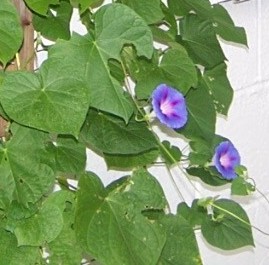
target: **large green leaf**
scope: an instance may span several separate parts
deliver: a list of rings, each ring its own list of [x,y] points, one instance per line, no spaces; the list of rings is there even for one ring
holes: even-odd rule
[[[213,204],[214,213],[215,221],[210,216],[203,222],[201,227],[202,233],[206,240],[212,245],[219,248],[226,250],[231,250],[239,248],[245,246],[249,245],[254,246],[251,228],[248,217],[243,208],[237,203],[233,201],[226,199],[221,199],[214,202],[216,206],[215,208]],[[218,207],[223,208],[226,212],[217,208]],[[232,215],[228,214],[229,211]],[[233,217],[237,216],[238,218]]]
[[[13,137],[5,145],[0,147],[1,173],[1,184],[5,187],[10,188],[7,190],[0,190],[1,194],[1,203],[6,205],[11,198],[15,199],[24,205],[28,205],[28,203],[34,203],[39,200],[41,196],[50,190],[54,182],[54,173],[50,167],[46,164],[50,164],[49,158],[45,149],[44,143],[47,139],[47,137],[44,133],[34,130],[28,128],[18,127],[13,130]]]
[[[196,265],[202,265],[201,257],[200,256],[198,247],[194,232],[192,226],[182,217],[178,215],[174,216],[175,215],[167,215],[161,218],[160,222],[163,226],[165,228],[167,237],[166,242],[159,260],[158,265],[177,265],[181,264]]]
[[[132,113],[132,108],[129,102],[123,94],[123,89],[115,79],[108,75],[107,63],[108,59],[112,58],[120,60],[120,53],[124,44],[132,44],[135,46],[138,56],[143,56],[150,58],[153,52],[152,39],[152,35],[150,30],[142,19],[131,9],[124,5],[116,4],[105,6],[96,13],[95,20],[95,35],[96,39],[91,48],[90,61],[95,62],[88,64],[87,73],[93,84],[99,86],[96,89],[92,86],[91,95],[93,98],[91,102],[92,106],[117,115],[122,117],[127,122]],[[103,78],[102,79],[103,85],[100,81],[100,74]]]
[[[64,39],[68,39],[70,38],[70,34],[69,25],[73,9],[71,5],[67,2],[61,0],[60,5],[55,6],[49,10],[48,14],[46,17],[39,15],[35,14],[33,17],[33,24],[36,31],[41,32],[42,36],[46,38],[54,41],[58,39],[59,38]]]
[[[194,14],[190,14],[183,18],[180,23],[180,34],[184,46],[187,50],[190,56],[194,61],[194,62],[202,65],[207,68],[211,68],[221,63],[225,60],[225,57],[216,36],[212,22],[209,20],[204,20]]]
[[[188,112],[188,119],[187,123],[179,132],[189,139],[202,139],[209,143],[210,146],[215,133],[216,114],[212,98],[209,93],[204,87],[204,86],[201,82],[197,89],[193,89],[189,91],[186,97],[186,101]]]
[[[93,7],[92,8],[100,5],[105,0],[70,0],[70,3],[75,7],[79,7],[80,11],[80,13],[82,13],[86,11],[89,7]]]
[[[199,178],[205,183],[212,186],[221,186],[226,184],[230,182],[216,175],[207,168],[197,167],[191,167],[187,169],[187,173],[190,175],[195,176]]]
[[[149,28],[143,19],[136,14],[133,10],[126,6],[121,4],[112,4],[101,7],[95,15],[95,39],[88,35],[84,37],[74,35],[70,41],[66,42],[60,41],[50,52],[50,56],[59,58],[62,63],[62,67],[68,66],[71,62],[73,67],[80,70],[80,76],[86,78],[90,92],[91,102],[91,106],[104,111],[114,114],[123,118],[127,123],[133,112],[133,106],[129,98],[126,97],[122,84],[112,75],[108,66],[108,59],[115,59],[120,60],[120,52],[125,44],[134,45],[137,51],[138,56],[143,56],[150,58],[153,52],[152,38],[152,34]]]
[[[216,33],[221,36],[224,40],[242,44],[247,46],[247,39],[245,30],[241,27],[237,27],[235,26],[233,21],[226,9],[222,6],[218,4],[214,4],[213,7],[212,14],[213,18],[213,25]]]
[[[24,0],[30,9],[37,13],[45,16],[47,13],[48,9],[50,5],[58,5],[60,0]]]
[[[130,155],[130,154],[126,155],[108,154],[104,154],[104,158],[107,165],[109,169],[125,170],[129,170],[135,168],[149,165],[155,161],[159,155],[160,151],[156,149],[152,149],[154,150],[146,151],[141,153],[135,154]]]
[[[233,98],[233,90],[227,77],[227,67],[225,63],[223,63],[219,65],[210,70],[206,70],[203,77],[205,86],[213,97],[214,101],[213,101],[217,111],[218,112],[224,115],[227,115],[229,108]]]
[[[48,244],[49,246],[50,258],[49,256],[50,264],[55,265],[63,264],[68,265],[80,264],[82,257],[82,249],[80,248],[75,236],[75,233],[73,228],[74,220],[74,213],[70,211],[66,212],[63,212],[63,217],[64,223],[63,228],[60,234],[53,241]]]
[[[187,15],[190,11],[195,11],[196,14],[206,19],[211,17],[211,9],[212,11],[211,5],[209,0],[198,0],[200,1],[194,0],[168,0],[168,4],[169,8],[175,15],[179,16],[183,16]]]
[[[21,265],[38,264],[36,263],[40,255],[40,251],[39,247],[35,247],[25,246],[18,247],[16,237],[11,233],[1,228],[0,229],[0,264],[11,265]]]
[[[86,162],[86,149],[85,145],[70,137],[59,136],[50,146],[50,149],[52,153],[55,157],[55,169],[58,171],[66,173],[79,173],[85,170]]]
[[[202,226],[201,225],[207,217],[207,210],[204,208],[198,205],[198,201],[197,199],[193,200],[191,207],[190,207],[184,202],[180,203],[177,208],[177,215],[178,215],[184,218],[193,228],[198,227]]]
[[[161,8],[161,1],[159,0],[143,1],[145,0],[121,0],[122,3],[127,5],[131,8],[147,22],[147,24],[152,24],[160,22],[163,19],[164,15]]]
[[[148,60],[136,58],[134,53],[130,50],[124,50],[125,59],[130,68],[132,74],[137,81],[136,90],[136,94],[138,98],[148,98],[151,94],[154,89],[160,84],[165,83],[180,90],[185,95],[190,88],[191,87],[195,87],[197,84],[197,75],[196,70],[194,64],[184,49],[169,49],[163,56],[159,65],[158,61],[156,62],[149,62]]]
[[[82,129],[81,136],[81,140],[86,143],[91,147],[93,147],[105,153],[110,154],[136,154],[153,149],[156,149],[158,146],[157,142],[151,131],[147,127],[146,123],[142,122],[138,122],[133,119],[131,119],[127,125],[124,122],[124,121],[116,117],[95,111],[91,110],[88,115],[87,120],[84,125]]]
[[[19,246],[23,245],[32,246],[41,246],[54,240],[60,233],[63,227],[64,222],[62,214],[66,207],[66,202],[73,200],[70,192],[66,191],[59,191],[52,194],[46,199],[41,208],[40,211],[33,216],[27,219],[21,221],[15,229],[14,232],[17,238]]]
[[[12,73],[6,76],[0,89],[1,102],[6,113],[17,122],[27,126],[54,133],[71,134],[77,136],[83,123],[87,113],[89,104],[89,98],[86,86],[78,77],[72,74],[74,70],[72,65],[63,67],[60,60],[50,59],[43,64],[38,74],[27,72],[18,72]]]
[[[157,262],[165,242],[165,235],[163,230],[159,224],[152,222],[142,215],[141,211],[148,208],[164,208],[166,203],[161,188],[155,179],[146,172],[140,171],[122,181],[112,189],[106,190],[97,176],[90,174],[81,176],[79,183],[78,199],[75,225],[77,236],[84,248],[103,264],[110,265],[118,264],[139,265],[155,265]]]
[[[23,37],[23,33],[20,21],[19,16],[15,7],[10,0],[1,0],[0,11],[0,62],[5,66],[14,56],[19,49],[22,43]]]

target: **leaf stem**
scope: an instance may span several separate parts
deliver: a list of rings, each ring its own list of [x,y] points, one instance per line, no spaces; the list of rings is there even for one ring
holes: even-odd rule
[[[269,236],[269,233],[265,232],[259,228],[251,224],[235,214],[217,205],[213,202],[210,202],[209,205],[210,205],[214,208],[218,209],[224,213],[225,213],[233,217],[239,221],[250,227],[251,227],[263,234]]]
[[[17,69],[20,70],[21,70],[21,64],[20,60],[19,53],[16,53],[16,59]]]
[[[169,157],[173,162],[173,163],[177,165],[177,167],[183,174],[187,179],[191,185],[194,189],[196,191],[200,193],[200,192],[195,186],[189,178],[189,177],[185,171],[179,166],[178,162],[169,151],[162,143],[159,138],[154,131],[148,119],[146,117],[145,119],[146,124],[147,122],[148,127],[152,132],[160,148],[164,149],[163,150]],[[128,74],[125,67],[125,66],[121,59],[121,64],[125,77],[125,85],[127,90],[131,96],[132,99],[138,111],[141,115],[141,116],[145,116],[145,115],[139,106],[136,100],[132,94],[130,85],[128,79]],[[181,198],[185,201],[174,179],[173,180],[173,176],[170,175],[170,177],[177,191],[179,191],[179,194]]]

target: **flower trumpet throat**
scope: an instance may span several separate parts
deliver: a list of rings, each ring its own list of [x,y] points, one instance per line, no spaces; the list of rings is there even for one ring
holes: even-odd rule
[[[219,144],[215,149],[215,153],[213,158],[213,162],[215,166],[218,171],[225,179],[229,180],[233,179],[237,176],[236,171],[236,167],[240,165],[240,157],[239,153],[232,143],[228,141],[224,141]]]
[[[152,96],[152,101],[153,109],[156,115],[160,122],[164,124],[168,127],[175,129],[178,129],[182,127],[186,124],[188,116],[185,99],[182,93],[175,89],[165,84],[160,84],[162,85],[157,86],[155,90],[153,91]]]

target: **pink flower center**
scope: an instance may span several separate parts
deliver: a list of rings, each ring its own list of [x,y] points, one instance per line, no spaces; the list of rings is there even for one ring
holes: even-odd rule
[[[223,155],[221,155],[220,160],[220,164],[225,168],[226,168],[230,167],[231,161],[231,160],[228,154],[226,153]]]
[[[166,101],[161,102],[160,107],[161,110],[164,115],[169,116],[172,114],[173,114],[173,104],[170,104],[172,103],[168,100],[164,100]]]

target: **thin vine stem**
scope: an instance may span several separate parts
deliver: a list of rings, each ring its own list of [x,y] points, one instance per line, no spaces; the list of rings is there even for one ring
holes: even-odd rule
[[[268,204],[269,206],[269,200],[266,195],[262,192],[255,186],[256,191],[263,197]]]
[[[269,236],[269,233],[265,232],[256,226],[253,225],[243,219],[237,215],[233,213],[228,210],[217,205],[213,202],[210,202],[209,205],[210,205],[214,208],[218,209],[224,213],[225,213],[233,217],[239,221],[250,227],[251,227],[263,234],[267,236]]]
[[[166,165],[168,164],[165,164],[166,168],[167,171],[171,181],[172,181],[173,185],[175,189],[178,194],[178,195],[181,199],[183,202],[187,202],[186,201],[177,184],[174,178],[170,168]]]
[[[152,132],[158,144],[168,156],[174,164],[176,164],[178,169],[180,170],[187,179],[191,185],[194,189],[195,190],[200,193],[199,191],[192,182],[189,178],[185,171],[178,165],[178,162],[169,151],[162,143],[159,138],[154,131],[150,123],[147,118],[145,118],[145,122],[146,122],[149,128]],[[131,87],[128,80],[128,74],[125,67],[121,59],[121,64],[125,77],[125,85],[138,111],[142,117],[146,115],[145,114],[141,109],[138,104],[131,91]],[[179,191],[179,188],[176,183],[172,174],[171,178],[173,183],[174,188],[178,191]],[[179,192],[181,198],[182,198],[182,194]]]

